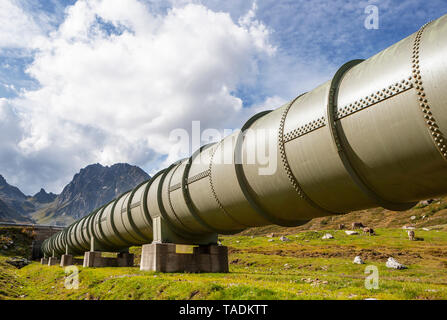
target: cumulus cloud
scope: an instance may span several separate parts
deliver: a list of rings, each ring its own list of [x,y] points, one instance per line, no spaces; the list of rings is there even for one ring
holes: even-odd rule
[[[18,97],[7,101],[8,107],[15,110],[15,131],[19,130],[14,150],[22,159],[33,159],[37,164],[48,163],[45,167],[57,168],[53,175],[44,169],[45,177],[36,177],[36,185],[51,178],[53,191],[61,188],[81,166],[94,162],[109,164],[120,162],[136,163],[149,171],[159,165],[163,165],[182,156],[169,138],[169,133],[176,128],[190,128],[192,120],[200,120],[202,128],[235,128],[260,107],[243,108],[243,101],[236,93],[239,87],[253,83],[259,73],[259,62],[275,54],[275,48],[269,41],[270,30],[255,18],[256,6],[236,21],[227,13],[213,11],[200,4],[186,4],[161,14],[152,13],[145,4],[136,0],[104,0],[92,1],[80,0],[66,9],[64,20],[57,28],[45,35],[34,29],[31,19],[23,12],[19,13],[31,28],[27,33],[30,38],[29,42],[35,52],[34,60],[26,69],[27,74],[39,83],[39,89],[22,91]],[[7,161],[3,159],[0,167],[6,167]]]
[[[0,3],[0,21],[3,21],[0,25],[0,48],[5,47],[19,48],[28,47],[36,36],[40,34],[41,29],[30,16],[25,13],[19,5],[15,1],[7,0],[2,0]]]

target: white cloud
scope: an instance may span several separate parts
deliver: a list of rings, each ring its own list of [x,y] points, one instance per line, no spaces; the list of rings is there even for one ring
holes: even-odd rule
[[[117,162],[131,162],[150,168],[149,163],[161,155],[168,155],[167,162],[180,156],[169,139],[169,132],[176,128],[190,128],[192,120],[200,120],[203,128],[231,128],[241,124],[254,109],[242,108],[242,100],[235,93],[239,86],[252,83],[258,75],[258,62],[276,53],[269,41],[269,30],[255,18],[255,7],[236,23],[227,13],[212,11],[201,5],[189,4],[170,10],[164,15],[151,13],[145,5],[135,0],[108,0],[88,1],[80,0],[66,10],[65,20],[57,29],[45,36],[38,34],[30,40],[36,52],[33,63],[27,67],[27,73],[39,82],[40,89],[22,92],[19,97],[10,102],[18,112],[22,134],[16,148],[24,158],[33,159],[51,154],[51,162],[61,167],[64,177],[56,179],[61,188],[81,166],[94,162],[109,164]]]
[[[42,27],[37,24],[33,17],[25,12],[17,1],[11,0],[0,0],[0,50],[5,47],[12,48],[28,48],[33,46],[33,41],[37,36],[41,35]]]

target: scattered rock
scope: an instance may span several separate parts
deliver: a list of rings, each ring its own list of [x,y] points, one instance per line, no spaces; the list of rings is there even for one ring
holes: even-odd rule
[[[415,227],[407,226],[403,226],[402,229],[409,230],[415,230],[416,228]]]
[[[237,243],[240,243],[240,241],[238,240],[234,241]]]
[[[311,284],[313,286],[319,286],[321,284],[328,284],[328,281],[324,280],[324,281],[322,280],[309,278],[302,278],[301,281],[303,281],[303,282]]]
[[[287,263],[285,264],[284,265],[284,269],[289,269],[290,267],[291,266]]]
[[[365,263],[360,256],[356,256],[353,261],[354,264],[363,264]]]
[[[334,238],[331,234],[327,233],[321,238],[324,239],[334,239]]]
[[[401,264],[393,258],[391,257],[389,257],[386,263],[386,267],[388,268],[397,269],[407,269],[407,267],[402,264]]]
[[[356,231],[347,230],[344,232],[348,235],[357,235],[360,234]]]
[[[424,215],[423,214],[422,219],[424,219],[428,216]]]
[[[14,257],[5,261],[9,264],[19,269],[23,268],[24,267],[29,264],[30,264],[30,261],[28,259],[21,257]]]
[[[266,236],[271,238],[275,236],[274,233],[269,233],[271,234],[267,234]]]
[[[421,229],[425,231],[430,231],[430,229],[425,227]]]
[[[282,236],[281,235],[280,240],[285,242],[286,241],[290,241],[290,239],[284,236]]]
[[[412,216],[411,215],[410,220],[415,220],[416,218],[416,216]]]
[[[273,242],[275,240],[273,239],[269,239],[268,242]]]
[[[365,298],[367,299],[363,299],[366,300],[379,300],[375,298]]]

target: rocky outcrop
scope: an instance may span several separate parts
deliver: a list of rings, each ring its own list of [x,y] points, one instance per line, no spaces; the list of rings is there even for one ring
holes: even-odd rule
[[[20,189],[14,186],[10,185],[2,175],[0,175],[0,221],[19,222],[31,222],[32,220],[25,215],[35,210],[35,206],[32,202],[28,201],[29,197],[28,197],[20,191]]]
[[[55,216],[64,216],[79,219],[97,208],[112,200],[121,194],[133,188],[143,181],[147,180],[151,177],[139,167],[123,163],[119,163],[111,166],[103,166],[99,164],[94,164],[81,169],[79,173],[75,174],[71,182],[65,187],[60,195],[56,197],[50,209],[46,210],[45,214]]]
[[[52,202],[56,199],[57,195],[53,193],[47,193],[42,187],[41,190],[32,197],[36,202],[43,204]]]

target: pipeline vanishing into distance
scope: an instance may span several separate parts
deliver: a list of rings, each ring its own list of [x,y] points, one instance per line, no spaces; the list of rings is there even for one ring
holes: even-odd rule
[[[167,242],[181,244],[216,244],[218,234],[233,234],[249,227],[268,225],[296,226],[315,218],[380,206],[395,211],[410,209],[420,200],[447,194],[447,151],[445,135],[447,131],[447,15],[425,25],[417,32],[366,60],[353,60],[342,66],[331,80],[273,111],[261,112],[250,119],[241,130],[226,137],[220,142],[201,147],[189,158],[178,161],[135,188],[79,220],[42,243],[42,250],[45,255],[80,254],[93,248],[98,251],[120,251],[130,246],[158,242]],[[260,174],[261,162],[245,163],[238,159],[249,151],[264,148],[265,141],[257,139],[252,135],[243,135],[250,130],[264,130],[269,133],[268,142],[274,144],[276,168],[273,174]],[[234,159],[232,163],[216,161],[224,157]]]

